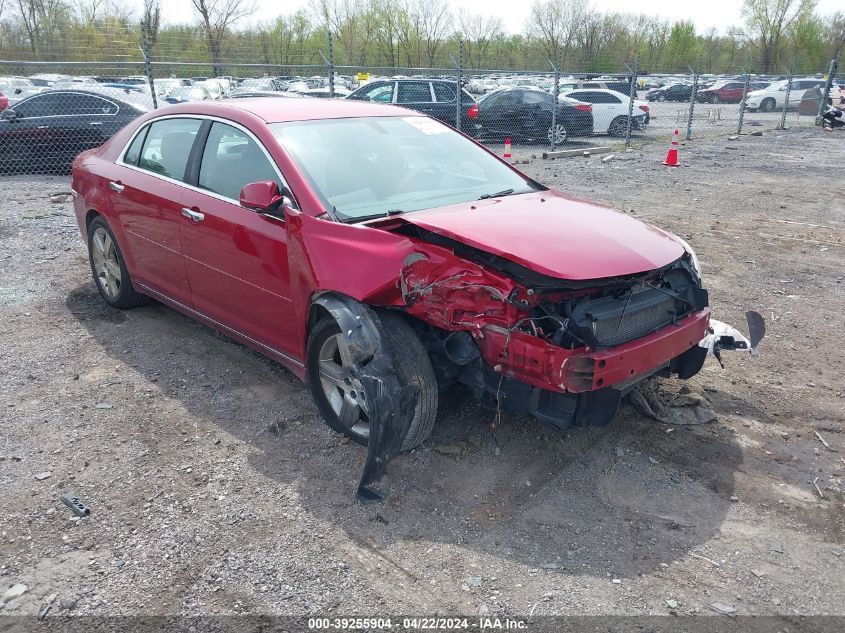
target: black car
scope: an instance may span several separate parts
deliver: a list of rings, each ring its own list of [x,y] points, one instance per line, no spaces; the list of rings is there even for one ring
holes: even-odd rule
[[[454,127],[456,122],[456,82],[443,80],[409,79],[407,80],[377,80],[360,87],[351,93],[345,98],[393,104],[421,112]],[[478,107],[473,97],[465,90],[461,88],[461,132],[476,137],[481,128],[478,122]]]
[[[83,151],[99,146],[128,123],[149,109],[147,95],[127,94],[120,90],[50,90],[27,98],[0,113],[0,172],[68,172],[74,158]]]
[[[649,101],[674,101],[689,102],[692,95],[692,85],[683,83],[676,83],[670,85],[664,86],[660,88],[648,91],[644,97]]]
[[[508,88],[488,93],[481,98],[478,104],[479,115],[478,119],[482,128],[482,135],[487,138],[533,141],[555,141],[556,145],[564,143],[568,138],[588,136],[593,133],[593,122],[592,105],[564,97],[558,97],[554,129],[552,127],[552,116],[555,100],[551,94],[536,89]]]

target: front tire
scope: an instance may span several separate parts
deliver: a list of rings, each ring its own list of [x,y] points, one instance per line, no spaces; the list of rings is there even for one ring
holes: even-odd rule
[[[315,325],[309,336],[307,351],[308,383],[319,411],[329,427],[366,447],[369,437],[368,400],[370,396],[355,375],[348,349],[348,341],[338,325],[332,318],[324,318]],[[396,314],[384,312],[379,314],[386,338],[386,343],[398,381],[402,387],[415,383],[418,389],[418,398],[410,426],[402,446],[404,452],[421,445],[430,435],[436,419],[438,402],[438,387],[429,356],[419,339],[406,321]]]
[[[760,105],[760,110],[763,112],[771,112],[775,110],[776,104],[775,100],[772,98],[765,98]]]
[[[101,216],[97,216],[91,222],[88,228],[88,240],[89,260],[95,284],[103,298],[110,306],[121,309],[131,308],[143,305],[149,302],[150,298],[137,292],[134,288],[118,243],[106,221]]]

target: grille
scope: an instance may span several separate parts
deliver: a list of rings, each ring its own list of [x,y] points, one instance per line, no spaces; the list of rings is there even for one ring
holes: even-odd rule
[[[674,317],[678,312],[675,300],[663,294],[666,299],[659,302],[640,309],[632,309],[630,305],[624,312],[624,316],[613,316],[609,318],[594,321],[593,325],[594,333],[601,346],[613,346],[647,335],[672,322]]]

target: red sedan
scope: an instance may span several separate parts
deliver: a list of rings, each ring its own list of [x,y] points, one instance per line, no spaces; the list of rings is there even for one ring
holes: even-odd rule
[[[614,416],[623,395],[642,379],[659,372],[688,378],[700,370],[708,349],[699,344],[708,331],[710,312],[694,253],[683,240],[629,216],[546,188],[446,125],[412,111],[380,104],[327,100],[244,99],[228,102],[183,104],[159,109],[135,120],[100,148],[83,153],[74,162],[72,184],[79,227],[87,240],[94,280],[106,303],[126,309],[155,298],[282,363],[308,384],[327,425],[370,448],[360,493],[367,497],[389,458],[426,440],[436,420],[439,387],[460,382],[501,408],[530,414],[563,430],[573,424],[606,425]]]

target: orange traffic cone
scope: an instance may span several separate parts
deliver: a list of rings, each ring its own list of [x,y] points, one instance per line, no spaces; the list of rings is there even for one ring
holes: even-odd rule
[[[664,161],[663,160],[663,165],[675,167],[680,165],[678,153],[678,147],[679,131],[675,130],[671,144]]]
[[[508,137],[505,142],[504,152],[503,157],[509,160],[512,156],[511,151],[511,139]]]

